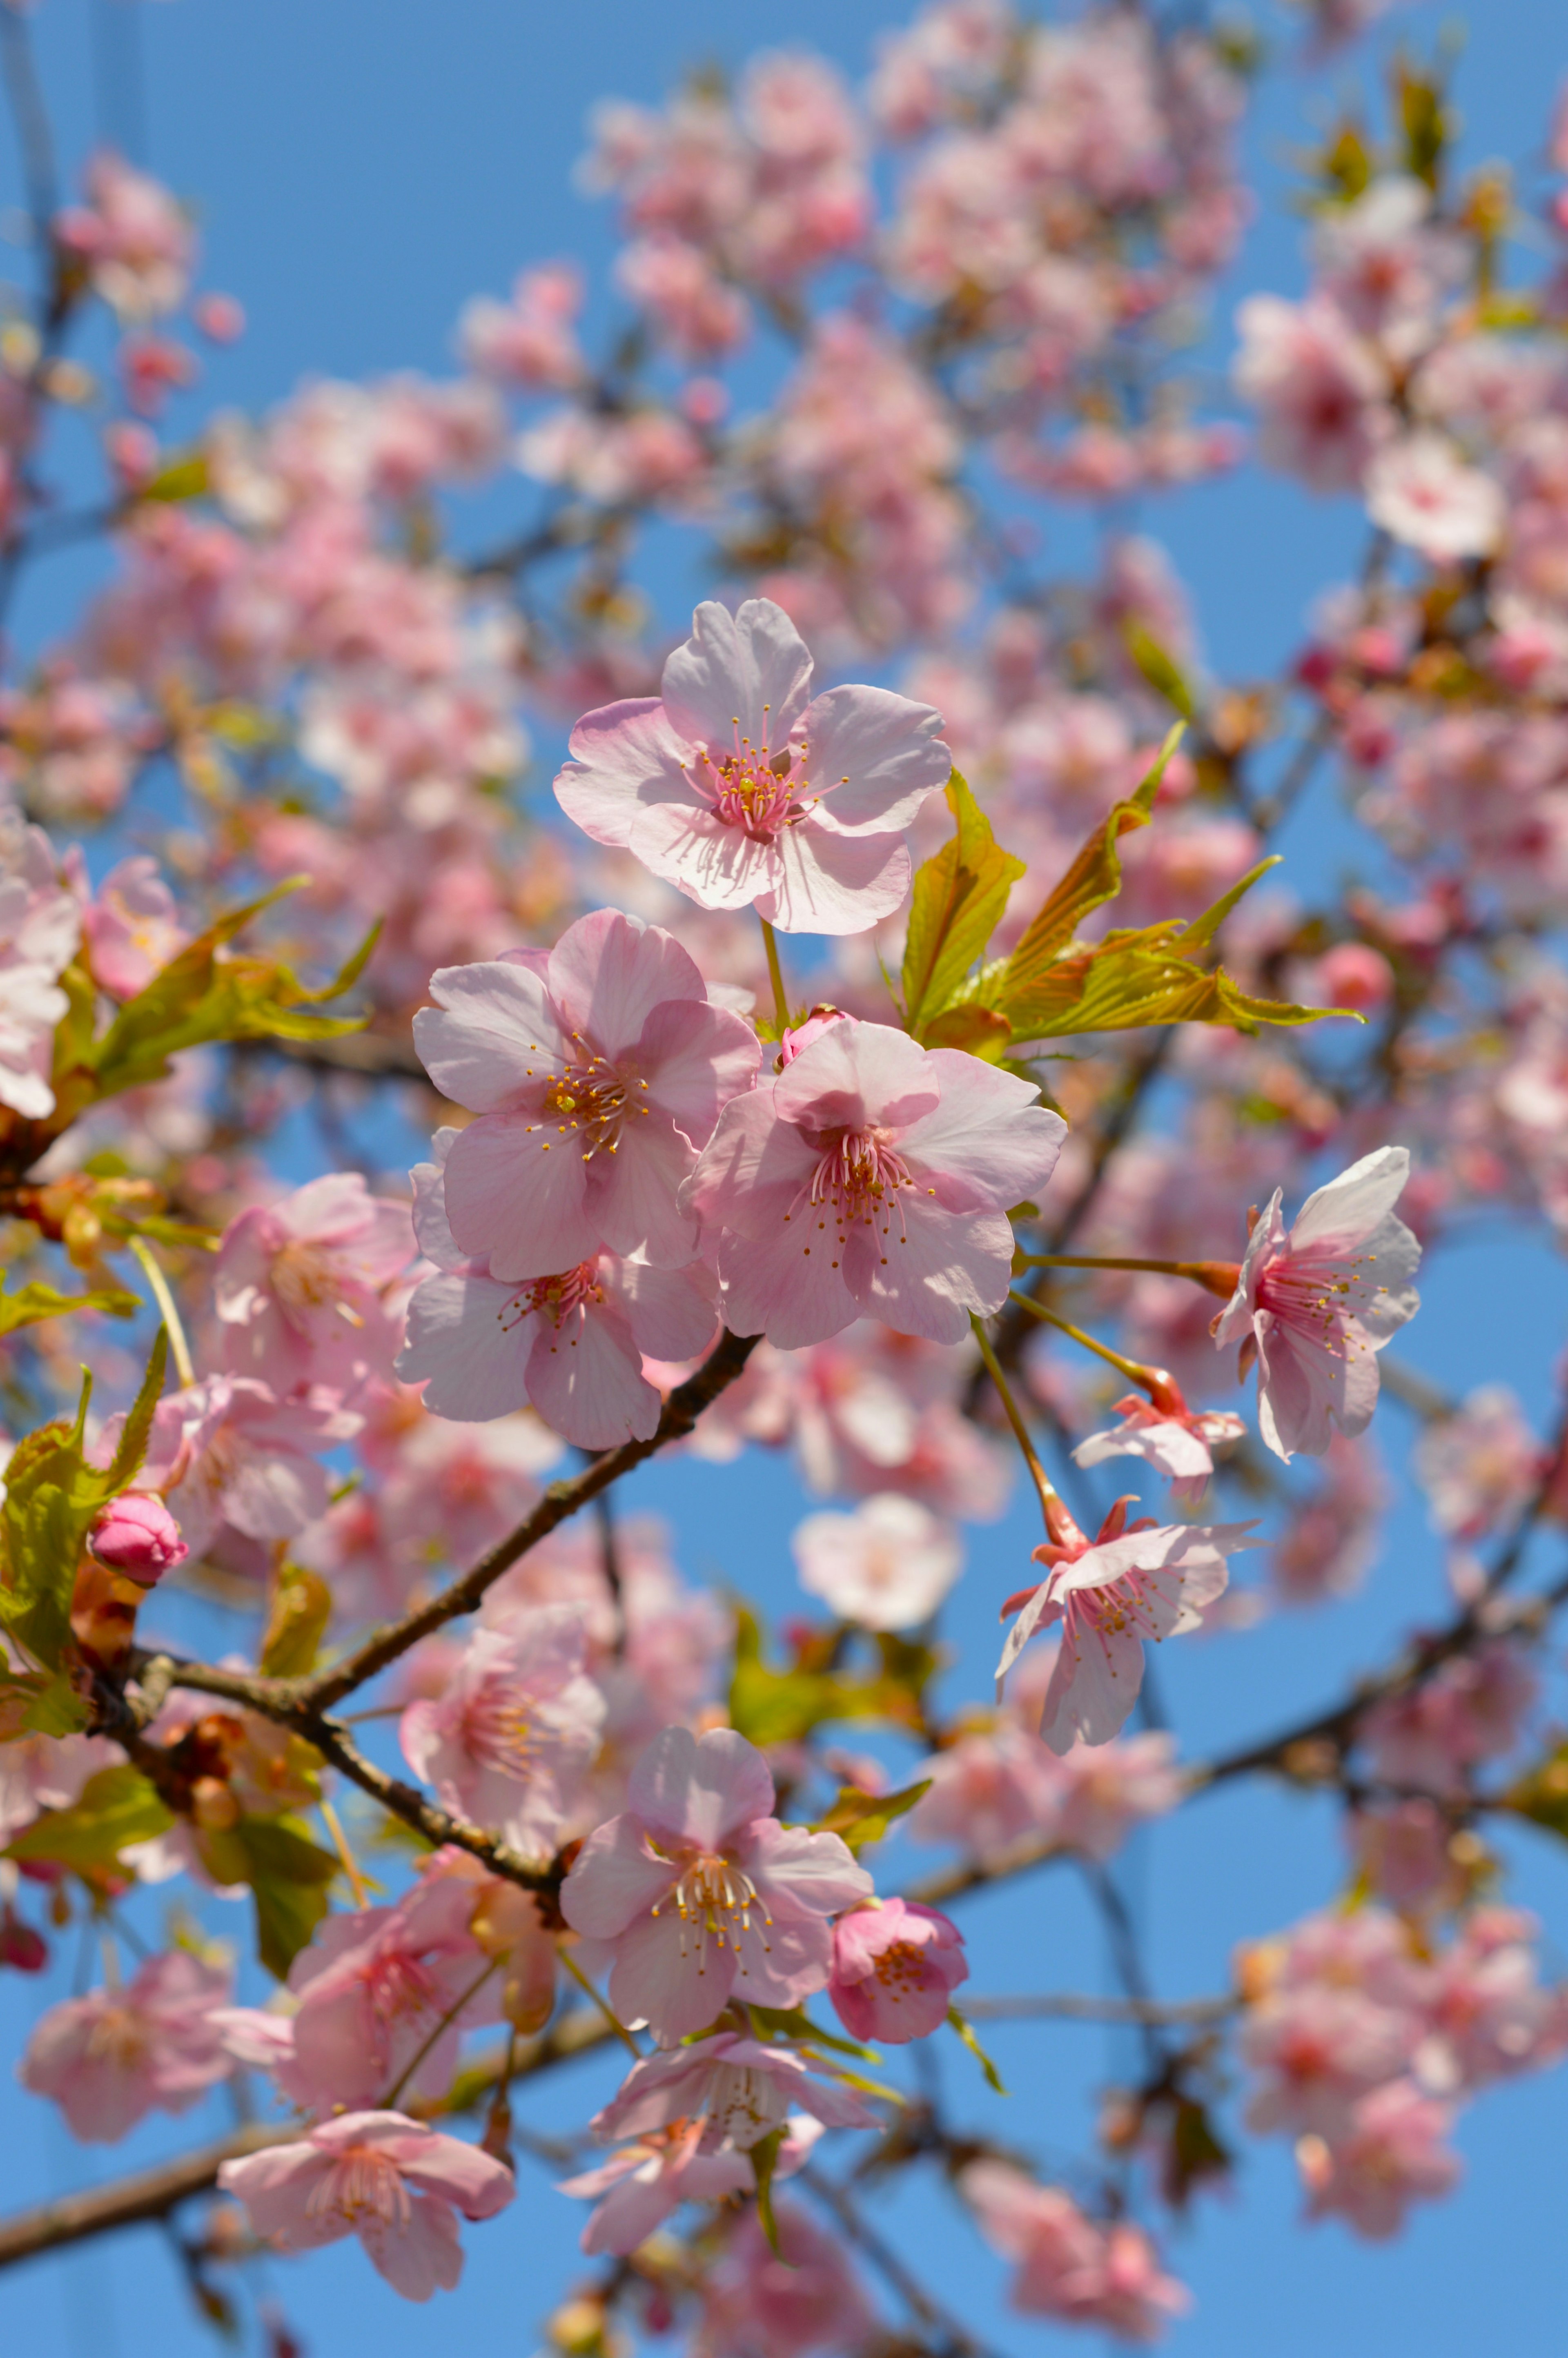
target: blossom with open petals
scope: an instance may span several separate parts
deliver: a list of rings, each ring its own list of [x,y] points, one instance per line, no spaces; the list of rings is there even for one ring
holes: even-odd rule
[[[668,1269],[600,1251],[566,1271],[518,1282],[493,1277],[487,1260],[463,1255],[455,1242],[446,1213],[446,1163],[458,1132],[443,1129],[432,1141],[438,1162],[415,1168],[416,1225],[421,1249],[437,1270],[416,1288],[407,1308],[406,1342],[395,1367],[404,1382],[425,1384],[424,1404],[440,1416],[465,1422],[487,1421],[528,1404],[562,1437],[581,1448],[600,1449],[653,1435],[662,1410],[661,1392],[644,1374],[644,1358],[667,1363],[697,1357],[717,1329],[716,1281],[702,1262]]]
[[[1170,1479],[1172,1498],[1184,1505],[1199,1504],[1213,1471],[1214,1452],[1243,1438],[1246,1429],[1242,1419],[1227,1412],[1189,1412],[1178,1387],[1167,1378],[1162,1388],[1165,1397],[1159,1401],[1134,1392],[1114,1404],[1122,1424],[1088,1437],[1073,1451],[1074,1462],[1086,1468],[1121,1455],[1141,1458]]]
[[[24,2086],[58,2103],[74,2136],[90,2142],[115,2142],[154,2108],[174,2113],[185,2111],[232,2071],[232,2059],[209,2016],[230,1994],[231,1974],[181,1949],[150,1957],[128,1984],[65,2001],[45,2013],[31,2034],[18,2071]]]
[[[463,2266],[457,2214],[476,2221],[492,2217],[513,2200],[516,2188],[511,2171],[481,2149],[390,2110],[353,2111],[316,2125],[304,2136],[221,2165],[219,2185],[244,2204],[255,2234],[284,2251],[313,2250],[353,2233],[382,2276],[405,2298],[423,2302],[438,2288],[455,2288]]]
[[[667,932],[605,909],[571,925],[548,954],[530,952],[438,971],[429,986],[436,1005],[415,1016],[416,1046],[432,1078],[447,1097],[479,1115],[450,1144],[445,1165],[445,1211],[460,1252],[484,1260],[498,1282],[553,1278],[607,1249],[676,1268],[695,1257],[696,1224],[675,1199],[727,1100],[748,1085],[761,1052],[755,1036],[741,1017],[710,1003],[697,966]]]
[[[931,2033],[946,2018],[953,1990],[969,1976],[962,1936],[946,1914],[893,1896],[875,1906],[847,1912],[836,1923],[833,1975],[828,1986],[834,2008],[854,2039],[903,2044]]]
[[[781,1825],[773,1815],[774,1782],[763,1756],[737,1732],[720,1728],[699,1736],[675,1725],[656,1737],[631,1773],[627,1811],[590,1834],[562,1887],[561,1911],[574,1930],[614,1947],[609,1996],[622,2019],[646,2019],[661,2046],[713,2023],[736,1988],[743,1998],[772,2006],[791,2006],[827,1983],[832,1959],[831,1916],[870,1896],[872,1880],[837,1835]]]
[[[607,1707],[601,1691],[584,1672],[588,1641],[586,1616],[575,1606],[544,1606],[503,1629],[481,1628],[471,1637],[451,1678],[438,1698],[416,1698],[404,1712],[399,1728],[403,1750],[411,1767],[434,1788],[444,1806],[498,1832],[525,1855],[549,1857],[598,1748]]]
[[[881,687],[843,686],[811,699],[811,654],[787,615],[768,599],[746,600],[734,614],[712,600],[697,608],[692,637],[665,662],[660,698],[625,700],[587,714],[571,733],[570,760],[555,781],[559,804],[595,842],[630,849],[645,865],[706,909],[740,909],[754,903],[762,917],[784,929],[827,934],[861,933],[893,912],[907,893],[913,871],[904,836],[927,795],[946,783],[952,767],[937,712]]]
[[[251,1206],[229,1224],[214,1268],[214,1301],[232,1372],[266,1382],[281,1394],[317,1382],[346,1386],[367,1372],[388,1372],[396,1333],[384,1298],[387,1288],[412,1259],[414,1243],[406,1204],[372,1197],[358,1173],[329,1173],[272,1204]]]
[[[1013,1240],[1007,1210],[1044,1190],[1066,1129],[1030,1084],[957,1050],[927,1050],[891,1027],[848,1019],[829,1025],[776,1075],[727,1105],[680,1200],[703,1219],[705,1249],[716,1254],[728,1326],[790,1348],[824,1341],[866,1312],[902,1332],[952,1344],[967,1336],[971,1314],[994,1314],[1009,1291]]]
[[[1409,1152],[1402,1146],[1378,1149],[1309,1196],[1287,1234],[1281,1214],[1282,1191],[1278,1189],[1254,1227],[1234,1293],[1213,1325],[1217,1347],[1241,1344],[1241,1372],[1257,1357],[1260,1429],[1268,1446],[1287,1462],[1297,1450],[1318,1456],[1330,1445],[1334,1424],[1354,1436],[1369,1423],[1379,1390],[1377,1355],[1420,1305],[1411,1280],[1420,1260],[1420,1245],[1392,1209],[1409,1176]]]
[[[1144,1642],[1195,1629],[1227,1585],[1227,1555],[1253,1543],[1246,1537],[1255,1525],[1156,1526],[1149,1518],[1127,1526],[1124,1498],[1115,1504],[1092,1546],[1082,1533],[1035,1548],[1033,1559],[1050,1567],[1044,1582],[1006,1600],[1001,1614],[1019,1611],[998,1665],[998,1685],[1035,1631],[1062,1623],[1062,1644],[1042,1708],[1041,1736],[1054,1753],[1065,1754],[1078,1735],[1088,1745],[1103,1744],[1119,1733],[1141,1686]]]
[[[895,1492],[883,1492],[863,1500],[850,1512],[826,1510],[806,1517],[794,1532],[791,1542],[803,1587],[824,1599],[838,1617],[874,1630],[903,1630],[926,1620],[953,1585],[963,1565],[962,1544],[955,1530],[920,1504]]]

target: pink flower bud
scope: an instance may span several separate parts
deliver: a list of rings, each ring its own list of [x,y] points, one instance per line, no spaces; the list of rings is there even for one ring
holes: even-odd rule
[[[89,1551],[100,1563],[146,1588],[154,1585],[165,1572],[180,1563],[189,1552],[174,1518],[162,1498],[154,1494],[131,1491],[117,1497],[103,1509],[88,1539]]]

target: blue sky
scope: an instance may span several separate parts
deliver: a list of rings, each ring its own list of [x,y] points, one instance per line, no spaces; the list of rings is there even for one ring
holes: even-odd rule
[[[169,0],[141,10],[142,103],[95,86],[92,40],[124,43],[127,0],[41,0],[38,27],[49,90],[68,157],[100,132],[146,137],[147,161],[200,210],[209,283],[240,295],[252,322],[241,346],[211,362],[206,395],[243,406],[273,402],[302,376],[448,366],[452,322],[469,294],[503,291],[522,263],[572,252],[600,273],[612,250],[608,217],[570,185],[588,107],[608,92],[654,103],[692,60],[739,62],[757,46],[812,44],[859,73],[891,11],[871,0],[684,1],[673,9],[601,0],[558,11],[509,0]],[[1233,2200],[1206,2206],[1171,2251],[1198,2305],[1167,2343],[1173,2358],[1369,2357],[1392,2346],[1455,2358],[1486,2342],[1525,2354],[1560,2350],[1566,2281],[1560,2185],[1564,2084],[1560,2075],[1490,2094],[1463,2119],[1467,2187],[1387,2251],[1358,2244],[1334,2226],[1303,2234],[1284,2148],[1249,2143]],[[1337,1836],[1320,1803],[1241,1788],[1188,1811],[1129,1863],[1159,1985],[1183,1995],[1222,1987],[1231,1942],[1285,1923],[1331,1895],[1340,1870]],[[499,2225],[472,2234],[463,2291],[424,2310],[397,2302],[351,2245],[271,2277],[311,2353],[431,2353],[454,2330],[499,2350],[530,2350],[535,2320],[570,2280],[575,2213],[525,2160],[517,2205]],[[1411,1620],[1444,1610],[1441,1562],[1418,1509],[1401,1497],[1381,1568],[1363,1596],[1321,1617],[1184,1649],[1162,1665],[1174,1718],[1197,1750],[1273,1725],[1378,1659]],[[1266,672],[1291,648],[1309,599],[1352,560],[1356,514],[1249,472],[1151,513],[1191,583],[1216,668]],[[1524,1237],[1496,1230],[1432,1271],[1407,1357],[1443,1384],[1510,1380],[1540,1413],[1564,1333],[1568,1279]],[[157,2232],[148,2230],[0,2278],[0,2333],[51,2358],[177,2358],[210,2350]],[[785,1536],[801,1506],[783,1467],[753,1457],[728,1469],[652,1466],[632,1494],[672,1518],[688,1572],[723,1577],[782,1611],[795,1595]],[[1094,2029],[1022,2027],[989,2037],[1014,2097],[999,2107],[957,2049],[942,2063],[955,2113],[1046,2156],[1083,2147],[1096,2089],[1127,2065],[1119,2042]],[[1530,154],[1568,59],[1568,27],[1544,0],[1489,0],[1457,80],[1468,157]],[[967,1911],[976,1990],[1107,1985],[1101,1941],[1080,1888],[1061,1872]],[[1002,2309],[1003,2270],[944,2207],[914,2189],[892,2206],[942,2298],[1012,2358],[1085,2343]],[[1266,205],[1232,288],[1299,285],[1298,229],[1281,206],[1283,154],[1328,110],[1344,74],[1273,74],[1249,136]],[[0,2095],[0,2205],[8,2208],[174,2147],[168,2123],[99,2158],[70,2143],[45,2104]],[[1007,1526],[976,1536],[972,1579],[951,1629],[968,1663],[961,1692],[979,1693],[998,1569],[1020,1562],[1032,1538],[1021,1506]],[[1568,1860],[1543,1838],[1519,1838],[1517,1889],[1568,1947]],[[523,2116],[542,2131],[570,2127],[606,2091],[598,2064],[528,2094]],[[1347,831],[1318,805],[1284,838],[1294,871],[1310,880],[1346,856]],[[23,631],[60,628],[91,565],[87,558],[40,581]],[[13,1974],[0,1979],[0,2049],[16,2052],[38,1995]],[[1407,1428],[1390,1407],[1382,1435],[1397,1461]],[[1410,11],[1410,35],[1430,42],[1438,13]]]

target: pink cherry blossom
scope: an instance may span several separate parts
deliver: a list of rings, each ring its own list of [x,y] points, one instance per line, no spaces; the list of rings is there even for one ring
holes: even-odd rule
[[[1010,2306],[1025,2314],[1042,2314],[1080,2324],[1099,2324],[1125,2339],[1155,2341],[1170,2320],[1191,2306],[1185,2288],[1161,2271],[1153,2246],[1144,2232],[1127,2222],[1100,2223],[1088,2216],[1064,2189],[1040,2186],[1011,2163],[984,2158],[965,2167],[958,2182],[988,2243],[1019,2266],[1010,2294]]]
[[[73,2134],[89,2142],[115,2142],[153,2109],[183,2113],[232,2071],[232,2061],[208,2014],[230,1995],[229,1969],[208,1964],[188,1951],[176,1950],[150,1958],[124,1987],[106,1987],[56,2006],[36,2025],[17,2073],[26,2088],[58,2102]]]
[[[833,1970],[827,1991],[836,2011],[853,2039],[902,2044],[930,2034],[946,2020],[954,1989],[969,1977],[962,1934],[942,1912],[892,1896],[877,1905],[852,1910],[840,1917],[835,1925]]]
[[[1073,1450],[1075,1463],[1089,1467],[1118,1456],[1136,1456],[1152,1465],[1170,1480],[1173,1498],[1186,1506],[1200,1504],[1213,1471],[1214,1451],[1241,1440],[1247,1428],[1239,1416],[1219,1412],[1189,1412],[1178,1388],[1167,1378],[1161,1401],[1133,1393],[1115,1403],[1121,1425],[1090,1436]]]
[[[1539,1681],[1519,1645],[1504,1638],[1483,1642],[1473,1653],[1454,1656],[1409,1693],[1383,1699],[1366,1714],[1360,1732],[1379,1777],[1398,1786],[1414,1787],[1440,1796],[1464,1792],[1471,1770],[1481,1762],[1504,1756],[1514,1748],[1539,1692]]]
[[[1007,1209],[1044,1191],[1066,1127],[1027,1083],[954,1050],[927,1051],[892,1027],[849,1020],[830,1026],[780,1072],[727,1107],[681,1200],[703,1219],[705,1249],[716,1252],[729,1327],[789,1347],[824,1341],[865,1312],[903,1331],[948,1344],[964,1338],[971,1314],[991,1314],[1007,1295],[1013,1244]]]
[[[1368,1155],[1309,1196],[1287,1234],[1281,1213],[1282,1191],[1278,1189],[1252,1232],[1234,1295],[1214,1323],[1216,1346],[1242,1345],[1242,1368],[1258,1358],[1260,1427],[1267,1445],[1287,1462],[1298,1449],[1320,1456],[1328,1446],[1335,1423],[1351,1436],[1366,1429],[1379,1390],[1376,1355],[1420,1306],[1411,1280],[1420,1259],[1420,1245],[1392,1209],[1410,1175],[1408,1150],[1386,1146]]]
[[[903,837],[927,795],[946,783],[951,765],[935,711],[879,687],[844,686],[810,699],[812,660],[795,625],[775,603],[750,599],[733,614],[713,601],[697,608],[692,637],[666,661],[661,698],[628,700],[586,715],[572,733],[570,761],[555,782],[560,805],[594,841],[628,848],[648,867],[707,909],[756,907],[783,929],[834,934],[861,932],[897,908],[913,873]]]
[[[1554,2057],[1558,2050],[1559,1993],[1541,1986],[1533,1943],[1541,1928],[1525,1911],[1492,1904],[1476,1909],[1465,1918],[1458,1937],[1433,1959],[1424,1993],[1429,2029],[1417,2056],[1417,2077],[1432,2092],[1446,2096],[1466,2093]]]
[[[399,1731],[405,1758],[449,1809],[496,1831],[527,1856],[549,1858],[597,1751],[607,1708],[601,1692],[584,1672],[588,1639],[585,1616],[573,1606],[545,1606],[504,1630],[481,1628],[473,1633],[449,1682],[438,1698],[415,1700],[403,1714]]]
[[[1174,1740],[1164,1731],[1149,1731],[1096,1747],[1080,1741],[1069,1748],[1057,1764],[1061,1784],[1055,1817],[1055,1833],[1062,1846],[1098,1861],[1109,1858],[1136,1826],[1173,1811],[1184,1798],[1185,1785],[1173,1759]]]
[[[1002,1616],[1019,1610],[998,1664],[998,1687],[1034,1632],[1061,1621],[1064,1638],[1043,1705],[1041,1736],[1053,1752],[1065,1754],[1076,1736],[1094,1746],[1119,1735],[1142,1684],[1144,1642],[1195,1629],[1227,1585],[1227,1555],[1254,1544],[1247,1536],[1254,1524],[1156,1527],[1148,1518],[1127,1528],[1125,1498],[1112,1509],[1093,1545],[1077,1531],[1065,1543],[1049,1542],[1033,1550],[1034,1560],[1049,1566],[1046,1580],[1006,1601]]]
[[[326,1511],[329,1495],[328,1475],[315,1454],[355,1434],[360,1422],[324,1390],[282,1401],[264,1382],[219,1374],[160,1401],[140,1479],[163,1492],[193,1553],[205,1553],[227,1529],[254,1542],[292,1538]],[[112,1445],[114,1424],[101,1437],[100,1449]]]
[[[66,211],[54,227],[63,245],[90,262],[94,289],[125,322],[139,321],[177,308],[184,297],[194,252],[194,235],[187,217],[167,188],[107,148],[92,157],[86,172],[88,205]]]
[[[232,1372],[265,1382],[282,1396],[315,1382],[347,1388],[369,1372],[388,1372],[397,1327],[385,1301],[386,1290],[412,1259],[414,1243],[406,1205],[373,1197],[358,1173],[325,1174],[273,1204],[251,1206],[228,1224],[212,1278],[215,1305]]]
[[[1431,561],[1438,564],[1491,554],[1503,530],[1506,506],[1502,487],[1482,470],[1465,463],[1452,443],[1442,434],[1419,430],[1380,449],[1369,462],[1366,478],[1368,513],[1374,523]]]
[[[823,1598],[840,1618],[874,1630],[905,1630],[929,1618],[962,1570],[962,1544],[956,1531],[917,1503],[896,1493],[879,1493],[865,1500],[850,1513],[824,1511],[806,1518],[795,1530],[791,1542],[803,1588]]]
[[[41,829],[25,825],[15,808],[0,809],[0,1104],[28,1120],[42,1120],[55,1109],[50,1077],[54,1029],[66,1014],[68,1002],[59,979],[76,950],[81,932],[81,907],[77,893],[62,882],[52,847]]]
[[[394,1907],[377,1907],[328,1916],[289,1969],[288,1986],[297,1998],[290,2055],[278,2071],[279,2085],[294,2101],[313,2106],[333,2104],[353,2107],[384,2102],[423,2050],[428,2049],[407,2085],[410,2094],[442,2094],[450,2084],[464,2023],[494,2018],[499,2009],[494,1980],[481,1980],[488,1960],[470,1931],[477,1895],[471,1880],[460,1874],[429,1872]],[[453,2017],[429,2044],[446,2016]]]
[[[773,2204],[779,2250],[773,2251],[752,2206],[741,2215],[717,2263],[708,2268],[702,2289],[702,2315],[692,2347],[697,2358],[808,2358],[808,2353],[830,2352],[850,2358],[872,2343],[878,2323],[842,2241],[791,2203]]]
[[[184,1560],[189,1552],[178,1524],[162,1499],[146,1492],[128,1491],[120,1494],[98,1516],[87,1538],[89,1552],[100,1562],[146,1587],[154,1585],[163,1574]]]
[[[1438,1419],[1422,1433],[1413,1455],[1416,1475],[1429,1499],[1433,1520],[1440,1531],[1471,1541],[1511,1521],[1532,1495],[1543,1470],[1543,1452],[1513,1392],[1507,1386],[1488,1384],[1469,1393],[1454,1414]]]
[[[123,860],[104,877],[82,918],[94,981],[112,996],[124,1001],[136,996],[184,946],[188,936],[179,921],[174,897],[151,857]]]
[[[702,2150],[702,2120],[681,2120],[669,2128],[648,2131],[620,2148],[600,2166],[557,2183],[557,2191],[599,2201],[579,2238],[584,2253],[626,2255],[637,2249],[682,2201],[718,2202],[753,2192],[756,2174],[750,2154],[728,2144],[712,2152]],[[795,2116],[788,2125],[772,2172],[774,2181],[795,2173],[808,2158],[823,2124],[807,2116]]]
[[[1339,2215],[1368,2238],[1385,2241],[1401,2230],[1411,2201],[1438,2199],[1453,2191],[1461,2175],[1461,2161],[1444,2143],[1454,2121],[1450,2107],[1423,2094],[1411,2080],[1399,2078],[1357,2102],[1345,2132],[1331,2143],[1315,2136],[1299,2141],[1298,2158],[1309,2197],[1308,2216]]]
[[[304,2136],[221,2165],[219,2185],[244,2204],[255,2234],[283,2251],[316,2249],[354,2233],[380,2274],[405,2298],[423,2302],[438,2288],[455,2289],[463,2268],[457,2214],[476,2221],[493,2217],[513,2200],[516,2188],[510,2169],[476,2147],[389,2110],[355,2110],[313,2126]]]
[[[695,1257],[696,1222],[676,1209],[676,1195],[726,1102],[748,1084],[760,1053],[755,1036],[738,1016],[709,1004],[698,968],[668,933],[605,909],[569,925],[551,952],[441,970],[429,986],[438,1005],[415,1018],[416,1044],[437,1087],[480,1116],[450,1145],[445,1163],[445,1209],[458,1249],[488,1262],[490,1276],[503,1282],[557,1276],[607,1249],[676,1268]]]
[[[826,1985],[831,1966],[832,1937],[827,1919],[871,1895],[871,1880],[837,1835],[782,1826],[773,1815],[773,1780],[762,1756],[739,1734],[721,1728],[698,1736],[673,1726],[658,1736],[631,1773],[627,1811],[591,1833],[563,1886],[561,1910],[574,1930],[614,1947],[610,1999],[623,2019],[646,2019],[660,2045],[668,2045],[716,2020],[738,1982],[743,1997],[759,2004],[788,2007]]]
[[[579,274],[569,265],[552,265],[522,273],[515,281],[509,304],[478,297],[465,307],[459,328],[460,348],[469,365],[481,374],[503,384],[530,389],[568,390],[582,379],[586,367],[573,325],[583,302]]]
[[[1261,454],[1272,464],[1299,476],[1317,492],[1357,489],[1373,453],[1394,430],[1388,368],[1372,345],[1357,334],[1334,303],[1320,294],[1297,306],[1268,293],[1248,297],[1237,313],[1242,348],[1234,371],[1238,389],[1262,412]]]
[[[784,2125],[791,2109],[798,2106],[826,2127],[861,2128],[875,2125],[875,2118],[854,2091],[816,2056],[726,2031],[671,2050],[648,2056],[634,2065],[614,2098],[590,2122],[592,2132],[602,2143],[640,2136],[685,2123],[693,2125],[697,2150],[707,2154],[727,2149],[747,2152]]]
[[[425,1404],[441,1417],[486,1421],[529,1403],[553,1429],[577,1446],[597,1450],[654,1433],[662,1408],[661,1392],[644,1373],[644,1360],[677,1362],[699,1357],[717,1330],[716,1282],[703,1263],[668,1269],[600,1251],[565,1271],[518,1283],[493,1278],[485,1260],[468,1258],[458,1248],[446,1216],[446,1164],[458,1132],[442,1130],[432,1141],[438,1162],[415,1168],[416,1225],[422,1251],[439,1271],[417,1285],[406,1313],[406,1339],[395,1368],[405,1382],[424,1384]]]

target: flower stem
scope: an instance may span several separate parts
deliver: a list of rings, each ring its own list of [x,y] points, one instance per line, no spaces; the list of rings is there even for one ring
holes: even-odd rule
[[[789,1007],[774,930],[767,919],[760,917],[770,977],[773,994],[775,1017],[781,1040],[789,1024]]]
[[[607,2001],[593,1985],[562,1942],[557,1941],[557,1952],[561,1963],[584,1992],[635,2060],[642,2061],[642,2052],[631,2033],[613,2012]]]
[[[979,1315],[971,1315],[971,1325],[984,1363],[998,1393],[1037,1491],[1048,1535],[1054,1541],[1058,1535],[1056,1527],[1066,1511],[1063,1502],[1046,1475],[1035,1451],[1026,1425]]]
[[[1010,1298],[1039,1321],[1050,1324],[1095,1354],[1153,1396],[1162,1372],[1130,1359],[1072,1324],[1041,1303],[1027,1295],[1014,1292]]]
[[[182,1389],[191,1387],[196,1379],[190,1352],[176,1302],[166,1277],[145,1239],[135,1235],[129,1238],[130,1249],[146,1275],[168,1335],[170,1349]]]
[[[323,1797],[319,1803],[319,1812],[350,1886],[356,1909],[364,1909],[369,1903],[369,1887],[354,1857],[340,1819],[332,1803]]]
[[[1190,1280],[1228,1301],[1239,1278],[1239,1263],[1217,1260],[1186,1261],[1144,1258],[1018,1254],[1013,1266],[1142,1271],[1177,1275]]]

